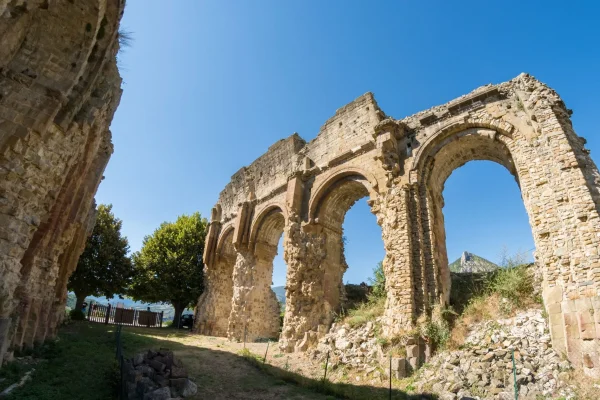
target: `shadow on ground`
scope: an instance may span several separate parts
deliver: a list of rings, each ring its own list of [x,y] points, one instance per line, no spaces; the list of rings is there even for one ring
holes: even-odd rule
[[[368,400],[387,399],[401,400],[438,399],[433,395],[425,394],[421,395],[409,394],[393,388],[391,397],[387,388],[316,380],[276,366],[262,363],[262,359],[248,352],[237,354],[223,350],[210,349],[199,345],[184,344],[182,341],[194,342],[199,336],[181,332],[169,332],[145,329],[125,329],[123,334],[125,354],[129,356],[138,351],[153,347],[165,347],[173,351],[178,358],[182,360],[187,369],[191,379],[197,383],[199,392],[195,398],[202,399],[250,399],[254,400],[287,399],[362,399]]]
[[[142,328],[124,327],[122,333],[123,349],[126,357],[132,357],[135,353],[149,349],[168,348],[182,361],[190,377],[198,386],[198,394],[188,399],[235,400],[273,400],[277,399],[304,400],[362,399],[367,400],[390,399],[388,389],[364,385],[354,385],[343,383],[323,382],[277,366],[262,363],[260,359],[248,352],[235,353],[235,348],[214,338],[195,335],[167,328]],[[27,357],[3,367],[0,371],[0,386],[6,386],[20,379],[24,372],[34,367],[35,371],[27,384],[11,393],[6,399],[33,400],[63,400],[67,399],[88,400],[102,400],[115,398],[118,366],[115,360],[115,326],[82,322],[77,322],[61,328],[57,340],[37,347],[28,351]],[[431,395],[410,395],[398,390],[393,390],[391,399],[436,399]],[[230,350],[219,350],[226,345]]]

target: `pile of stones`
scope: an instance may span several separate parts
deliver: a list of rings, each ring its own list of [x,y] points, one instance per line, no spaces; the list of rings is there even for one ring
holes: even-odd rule
[[[323,337],[315,348],[309,351],[309,355],[315,359],[324,360],[329,352],[329,365],[334,368],[340,365],[344,365],[357,370],[373,370],[379,365],[379,361],[383,354],[382,347],[378,342],[376,337],[375,326],[373,322],[369,322],[359,327],[351,328],[346,324],[333,324],[328,334]]]
[[[565,383],[569,376],[570,363],[562,359],[558,353],[553,350],[547,324],[540,310],[528,310],[512,318],[481,323],[474,326],[466,340],[463,349],[450,352],[442,352],[432,357],[426,366],[419,371],[416,380],[417,391],[432,391],[440,395],[440,399],[449,400],[468,398],[481,399],[514,399],[514,386],[513,353],[516,370],[516,380],[520,399],[532,399],[554,397],[562,397],[567,399],[575,397],[574,390]]]
[[[148,350],[147,352],[138,353],[135,357],[126,361],[124,367],[124,378],[126,382],[127,399],[146,400],[160,400],[179,399],[191,396],[197,393],[197,385],[188,378],[188,374],[181,361],[176,358],[170,350],[161,348],[159,351]]]

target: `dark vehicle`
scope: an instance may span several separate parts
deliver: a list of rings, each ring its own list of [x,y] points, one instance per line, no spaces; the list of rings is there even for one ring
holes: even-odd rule
[[[193,314],[183,314],[180,319],[180,322],[179,327],[182,328],[186,327],[187,328],[192,329],[193,325],[194,318]]]

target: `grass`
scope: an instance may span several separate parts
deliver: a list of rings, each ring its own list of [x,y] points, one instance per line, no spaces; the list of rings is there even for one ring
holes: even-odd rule
[[[365,324],[370,321],[374,322],[376,318],[383,315],[385,303],[385,296],[380,298],[373,298],[366,302],[362,303],[356,308],[349,310],[347,316],[340,322],[347,324],[352,328],[364,325]]]
[[[17,355],[31,355],[37,363],[28,365],[18,360],[7,365],[0,370],[0,376],[9,378],[2,384],[16,382],[28,370],[32,367],[36,369],[28,383],[12,392],[6,399],[38,400],[79,399],[83,400],[102,399],[110,399],[114,397],[115,382],[114,378],[115,358],[115,335],[103,325],[95,325],[83,323],[73,323],[60,331],[57,339]]]
[[[493,273],[479,276],[471,286],[465,285],[462,289],[464,293],[460,293],[453,298],[456,307],[462,310],[459,316],[452,321],[452,328],[448,344],[449,349],[456,349],[463,345],[472,325],[484,321],[504,317],[512,316],[516,311],[540,305],[539,299],[534,296],[534,288],[532,271],[529,265],[519,265],[508,268],[501,268]],[[471,297],[467,292],[466,287],[472,289]],[[468,278],[462,276],[463,280]]]

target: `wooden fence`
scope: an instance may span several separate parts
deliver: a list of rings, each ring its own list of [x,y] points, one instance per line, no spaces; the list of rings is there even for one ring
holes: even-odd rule
[[[162,327],[163,319],[163,312],[156,312],[115,307],[109,304],[108,306],[97,304],[93,304],[89,306],[87,317],[89,321],[94,322],[108,324],[115,324],[132,326],[153,327]]]

